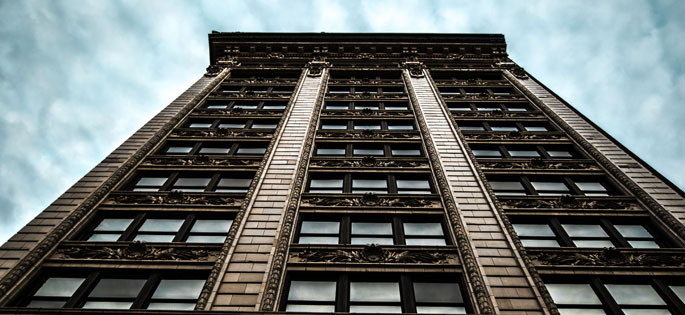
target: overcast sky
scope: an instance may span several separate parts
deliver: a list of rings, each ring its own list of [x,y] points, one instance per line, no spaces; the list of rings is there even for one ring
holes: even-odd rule
[[[56,1],[0,0],[0,243],[6,240],[47,206],[128,137],[202,75],[208,63],[207,33],[211,31],[312,32],[400,32],[501,33],[505,36],[511,58],[681,188],[685,187],[685,143],[682,139],[685,134],[685,79],[683,65],[685,54],[685,1],[411,1],[149,1]]]

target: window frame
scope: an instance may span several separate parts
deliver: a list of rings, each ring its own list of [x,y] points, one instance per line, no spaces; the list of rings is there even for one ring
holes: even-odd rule
[[[311,192],[311,184],[312,180],[324,180],[328,179],[343,180],[342,192],[337,194],[365,194],[363,193],[353,193],[353,179],[363,179],[367,178],[372,179],[377,179],[386,178],[387,186],[387,193],[382,193],[382,195],[432,195],[437,193],[436,187],[433,181],[431,174],[426,172],[418,172],[410,174],[396,173],[364,173],[330,172],[309,172],[305,188],[305,193],[320,194],[333,194],[331,193],[323,193]],[[397,180],[402,180],[408,176],[422,176],[421,180],[425,180],[429,185],[429,190],[425,191],[428,193],[413,193],[415,194],[401,193],[402,189],[398,189],[397,184]],[[414,177],[410,180],[416,180]]]
[[[249,185],[246,187],[244,192],[223,192],[217,191],[220,180],[227,178],[250,179],[251,181],[250,186],[254,180],[255,172],[251,171],[217,172],[202,172],[190,171],[186,172],[178,171],[140,171],[132,176],[122,185],[118,189],[119,192],[130,192],[134,193],[143,192],[160,192],[183,191],[178,189],[174,189],[175,184],[179,178],[187,178],[191,177],[208,178],[210,179],[203,192],[183,192],[186,193],[216,193],[245,194],[249,189]],[[156,190],[135,190],[139,185],[136,184],[143,178],[162,178],[167,177],[165,182]],[[153,186],[142,186],[141,184],[140,188],[146,189]],[[238,173],[242,176],[235,177]]]
[[[371,155],[377,158],[426,158],[422,143],[392,143],[366,142],[349,142],[345,143],[337,142],[322,142],[316,141],[313,153],[313,157],[318,158],[338,158],[342,157],[353,158],[362,158],[370,155],[354,155],[354,149],[367,148],[372,148],[384,151],[382,155]],[[319,148],[328,149],[343,149],[346,153],[339,155],[319,155],[317,151]],[[420,155],[393,155],[393,150],[418,150]]]

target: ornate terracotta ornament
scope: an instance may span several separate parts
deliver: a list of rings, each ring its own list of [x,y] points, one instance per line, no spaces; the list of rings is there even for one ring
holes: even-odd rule
[[[167,194],[159,195],[148,194],[142,195],[122,195],[110,197],[107,201],[108,203],[121,204],[191,204],[214,205],[237,206],[242,202],[242,198],[238,199],[231,197],[224,197],[208,195],[204,195],[192,196],[179,191],[172,191]]]
[[[291,254],[291,262],[321,262],[334,263],[338,262],[345,263],[396,263],[419,264],[456,264],[458,259],[456,254],[449,254],[437,252],[415,251],[408,251],[389,249],[385,249],[375,244],[370,244],[360,250],[352,249],[328,250],[324,249],[296,251]]]
[[[646,266],[650,267],[667,266],[677,266],[681,267],[685,266],[685,255],[682,253],[627,253],[615,248],[604,248],[601,252],[595,253],[569,253],[565,252],[543,253],[531,253],[530,256],[536,265],[560,265],[583,266]]]
[[[349,197],[345,198],[329,197],[307,197],[302,199],[302,206],[324,206],[347,207],[360,207],[373,206],[396,207],[412,207],[421,208],[436,207],[440,206],[439,200],[411,198],[384,198],[372,193],[368,193],[360,197]]]
[[[76,246],[59,249],[57,254],[67,259],[115,259],[138,260],[172,260],[176,261],[185,260],[198,260],[207,261],[210,256],[209,252],[205,250],[192,249],[186,248],[159,248],[148,245],[143,242],[132,242],[126,247],[108,247],[110,246],[97,247],[85,246],[87,247]]]

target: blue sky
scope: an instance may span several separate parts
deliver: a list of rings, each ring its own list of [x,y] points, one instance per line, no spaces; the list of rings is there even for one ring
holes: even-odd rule
[[[685,187],[685,140],[685,72],[683,60],[685,56],[685,1],[293,1],[94,1],[80,0],[64,1],[0,0],[0,190],[0,243],[4,241],[35,216],[148,120],[202,75],[208,63],[207,33],[211,31],[400,32],[501,33],[506,36],[510,57],[681,188]]]

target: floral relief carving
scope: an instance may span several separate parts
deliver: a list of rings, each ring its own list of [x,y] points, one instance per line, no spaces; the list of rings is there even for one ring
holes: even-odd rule
[[[142,165],[176,165],[199,166],[258,166],[261,160],[235,159],[214,159],[209,156],[202,155],[186,158],[155,158],[147,159]]]
[[[57,255],[69,259],[117,259],[140,260],[171,260],[175,261],[188,260],[196,260],[207,261],[212,255],[207,250],[203,250],[186,248],[161,248],[148,245],[142,242],[131,242],[127,247],[93,246],[75,246],[62,248],[57,251]]]
[[[385,249],[375,244],[365,246],[363,249],[355,250],[350,249],[332,250],[319,249],[317,250],[307,250],[291,253],[291,262],[336,262],[369,263],[400,263],[423,264],[456,264],[458,260],[457,254],[449,254],[431,251],[414,251],[392,250]]]
[[[568,253],[564,252],[546,253],[531,253],[530,256],[536,265],[561,265],[584,266],[648,266],[652,267],[659,266],[685,266],[685,255],[678,253],[665,254],[661,253],[626,253],[614,248],[606,248],[600,252],[592,253]]]
[[[106,202],[112,204],[192,204],[213,205],[238,206],[242,203],[242,198],[237,199],[232,197],[215,196],[205,195],[189,195],[179,191],[172,191],[167,194],[161,195],[146,194],[144,195],[121,195],[110,197]]]
[[[483,168],[500,169],[568,169],[591,170],[599,170],[600,168],[595,164],[586,162],[548,161],[541,159],[533,159],[526,162],[502,161],[481,161],[477,163]]]
[[[219,129],[205,130],[197,130],[181,129],[177,129],[173,131],[172,135],[177,136],[209,137],[264,137],[271,136],[273,133],[247,131],[227,129],[223,128],[217,128]]]
[[[420,136],[415,133],[403,133],[379,132],[372,130],[364,130],[360,132],[352,131],[343,131],[339,132],[329,131],[321,131],[317,132],[317,136],[322,137],[354,138],[379,138],[383,139],[388,138],[399,138],[404,139],[417,138]]]
[[[610,209],[633,210],[641,209],[636,204],[632,202],[609,200],[579,200],[572,196],[562,196],[557,199],[500,199],[499,202],[505,208],[556,208],[579,209]]]
[[[412,161],[390,160],[381,160],[374,157],[368,157],[361,160],[315,160],[310,163],[311,166],[328,167],[396,167],[403,168],[428,167],[428,163],[421,161]]]
[[[464,133],[464,137],[469,140],[502,140],[513,139],[534,140],[543,139],[554,140],[558,140],[566,138],[565,136],[558,134],[533,134],[524,132],[516,131],[506,133]]]
[[[350,197],[346,198],[336,197],[306,197],[302,199],[301,206],[328,206],[351,207],[383,206],[386,207],[418,207],[422,208],[435,207],[441,206],[439,200],[411,198],[403,198],[381,197],[372,193],[368,193],[360,197]]]
[[[365,109],[360,111],[330,111],[322,113],[327,116],[381,116],[385,117],[392,116],[412,116],[412,112],[390,111],[384,111],[386,112],[374,110]]]

